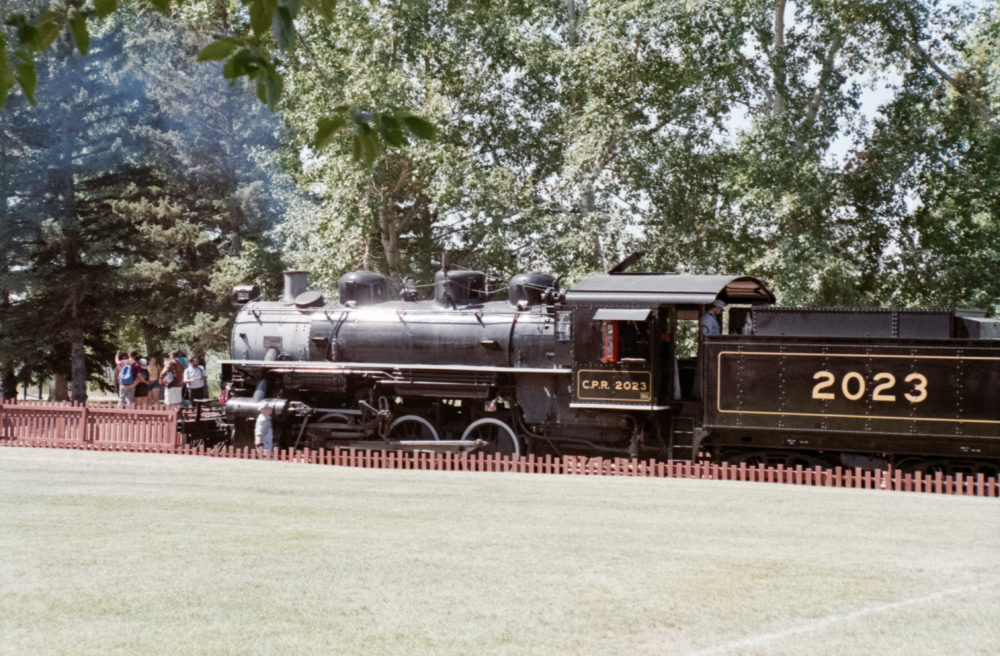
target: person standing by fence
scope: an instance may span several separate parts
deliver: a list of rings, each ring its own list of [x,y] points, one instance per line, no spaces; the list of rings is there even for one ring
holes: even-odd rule
[[[273,459],[273,441],[272,408],[269,406],[262,407],[255,424],[255,445],[258,453],[261,457]]]
[[[120,361],[118,365],[116,377],[118,388],[119,399],[117,408],[130,407],[134,404],[135,394],[135,389],[138,383],[138,362],[137,364],[138,353],[133,351],[130,356]]]
[[[160,378],[160,382],[164,389],[164,401],[168,409],[172,407],[176,408],[181,402],[181,389],[183,373],[183,369],[177,359],[177,352],[173,351],[164,366]]]
[[[191,401],[207,399],[207,375],[204,367],[200,366],[198,357],[191,357],[189,366],[185,369],[183,381],[188,391],[188,399]]]
[[[149,398],[149,382],[147,366],[148,362],[146,358],[139,358],[136,365],[136,384],[134,396],[136,406],[143,408],[148,405]]]
[[[174,352],[177,360],[180,364],[182,371],[186,371],[188,364],[185,351],[178,349]],[[181,396],[182,400],[189,400],[188,389],[182,379],[181,388]]]
[[[155,357],[149,357],[147,371],[148,369],[149,387],[149,402],[155,408],[160,403],[160,390],[163,388],[159,381],[161,373],[161,368]]]

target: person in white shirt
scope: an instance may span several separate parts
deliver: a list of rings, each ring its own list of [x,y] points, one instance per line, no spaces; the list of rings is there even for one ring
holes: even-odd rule
[[[258,453],[261,457],[268,458],[273,458],[273,443],[272,408],[264,405],[261,409],[255,424],[255,445]]]
[[[207,399],[207,376],[204,367],[200,366],[198,358],[192,357],[188,366],[184,371],[183,381],[189,392],[189,397],[191,401],[202,399]]]

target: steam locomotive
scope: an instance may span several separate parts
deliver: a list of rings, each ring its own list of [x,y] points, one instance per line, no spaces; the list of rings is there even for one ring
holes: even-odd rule
[[[241,440],[252,440],[252,424],[263,406],[270,406],[283,446],[474,450],[511,454],[576,453],[795,465],[844,465],[995,474],[1000,468],[1000,322],[979,313],[937,309],[781,308],[763,281],[747,276],[629,273],[634,256],[606,274],[592,275],[563,291],[554,275],[534,272],[518,274],[509,281],[507,300],[496,301],[485,273],[443,266],[435,276],[433,299],[419,300],[414,289],[404,290],[402,300],[390,300],[388,279],[372,271],[355,271],[340,278],[337,301],[308,289],[306,272],[286,272],[283,300],[263,302],[255,286],[237,286],[234,297],[241,306],[232,331],[231,359],[222,363],[226,418]],[[700,335],[698,320],[716,300],[726,303],[722,335]]]

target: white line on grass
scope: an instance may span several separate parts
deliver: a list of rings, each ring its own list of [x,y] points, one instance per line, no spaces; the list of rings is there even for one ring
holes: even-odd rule
[[[946,597],[981,591],[1000,586],[1000,581],[946,590],[924,596],[873,606],[845,614],[833,614],[783,631],[763,634],[731,642],[691,653],[687,656],[710,656],[734,651],[738,652],[751,647],[759,647],[765,644],[805,633],[822,630],[836,624],[851,622],[867,616],[893,611],[904,607],[938,601]]]

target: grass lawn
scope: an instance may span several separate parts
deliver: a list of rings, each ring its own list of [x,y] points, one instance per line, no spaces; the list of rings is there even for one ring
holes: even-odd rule
[[[1000,501],[991,499],[705,481],[368,470],[175,456],[2,448],[0,457],[0,654],[747,654],[996,654],[1000,644]]]

